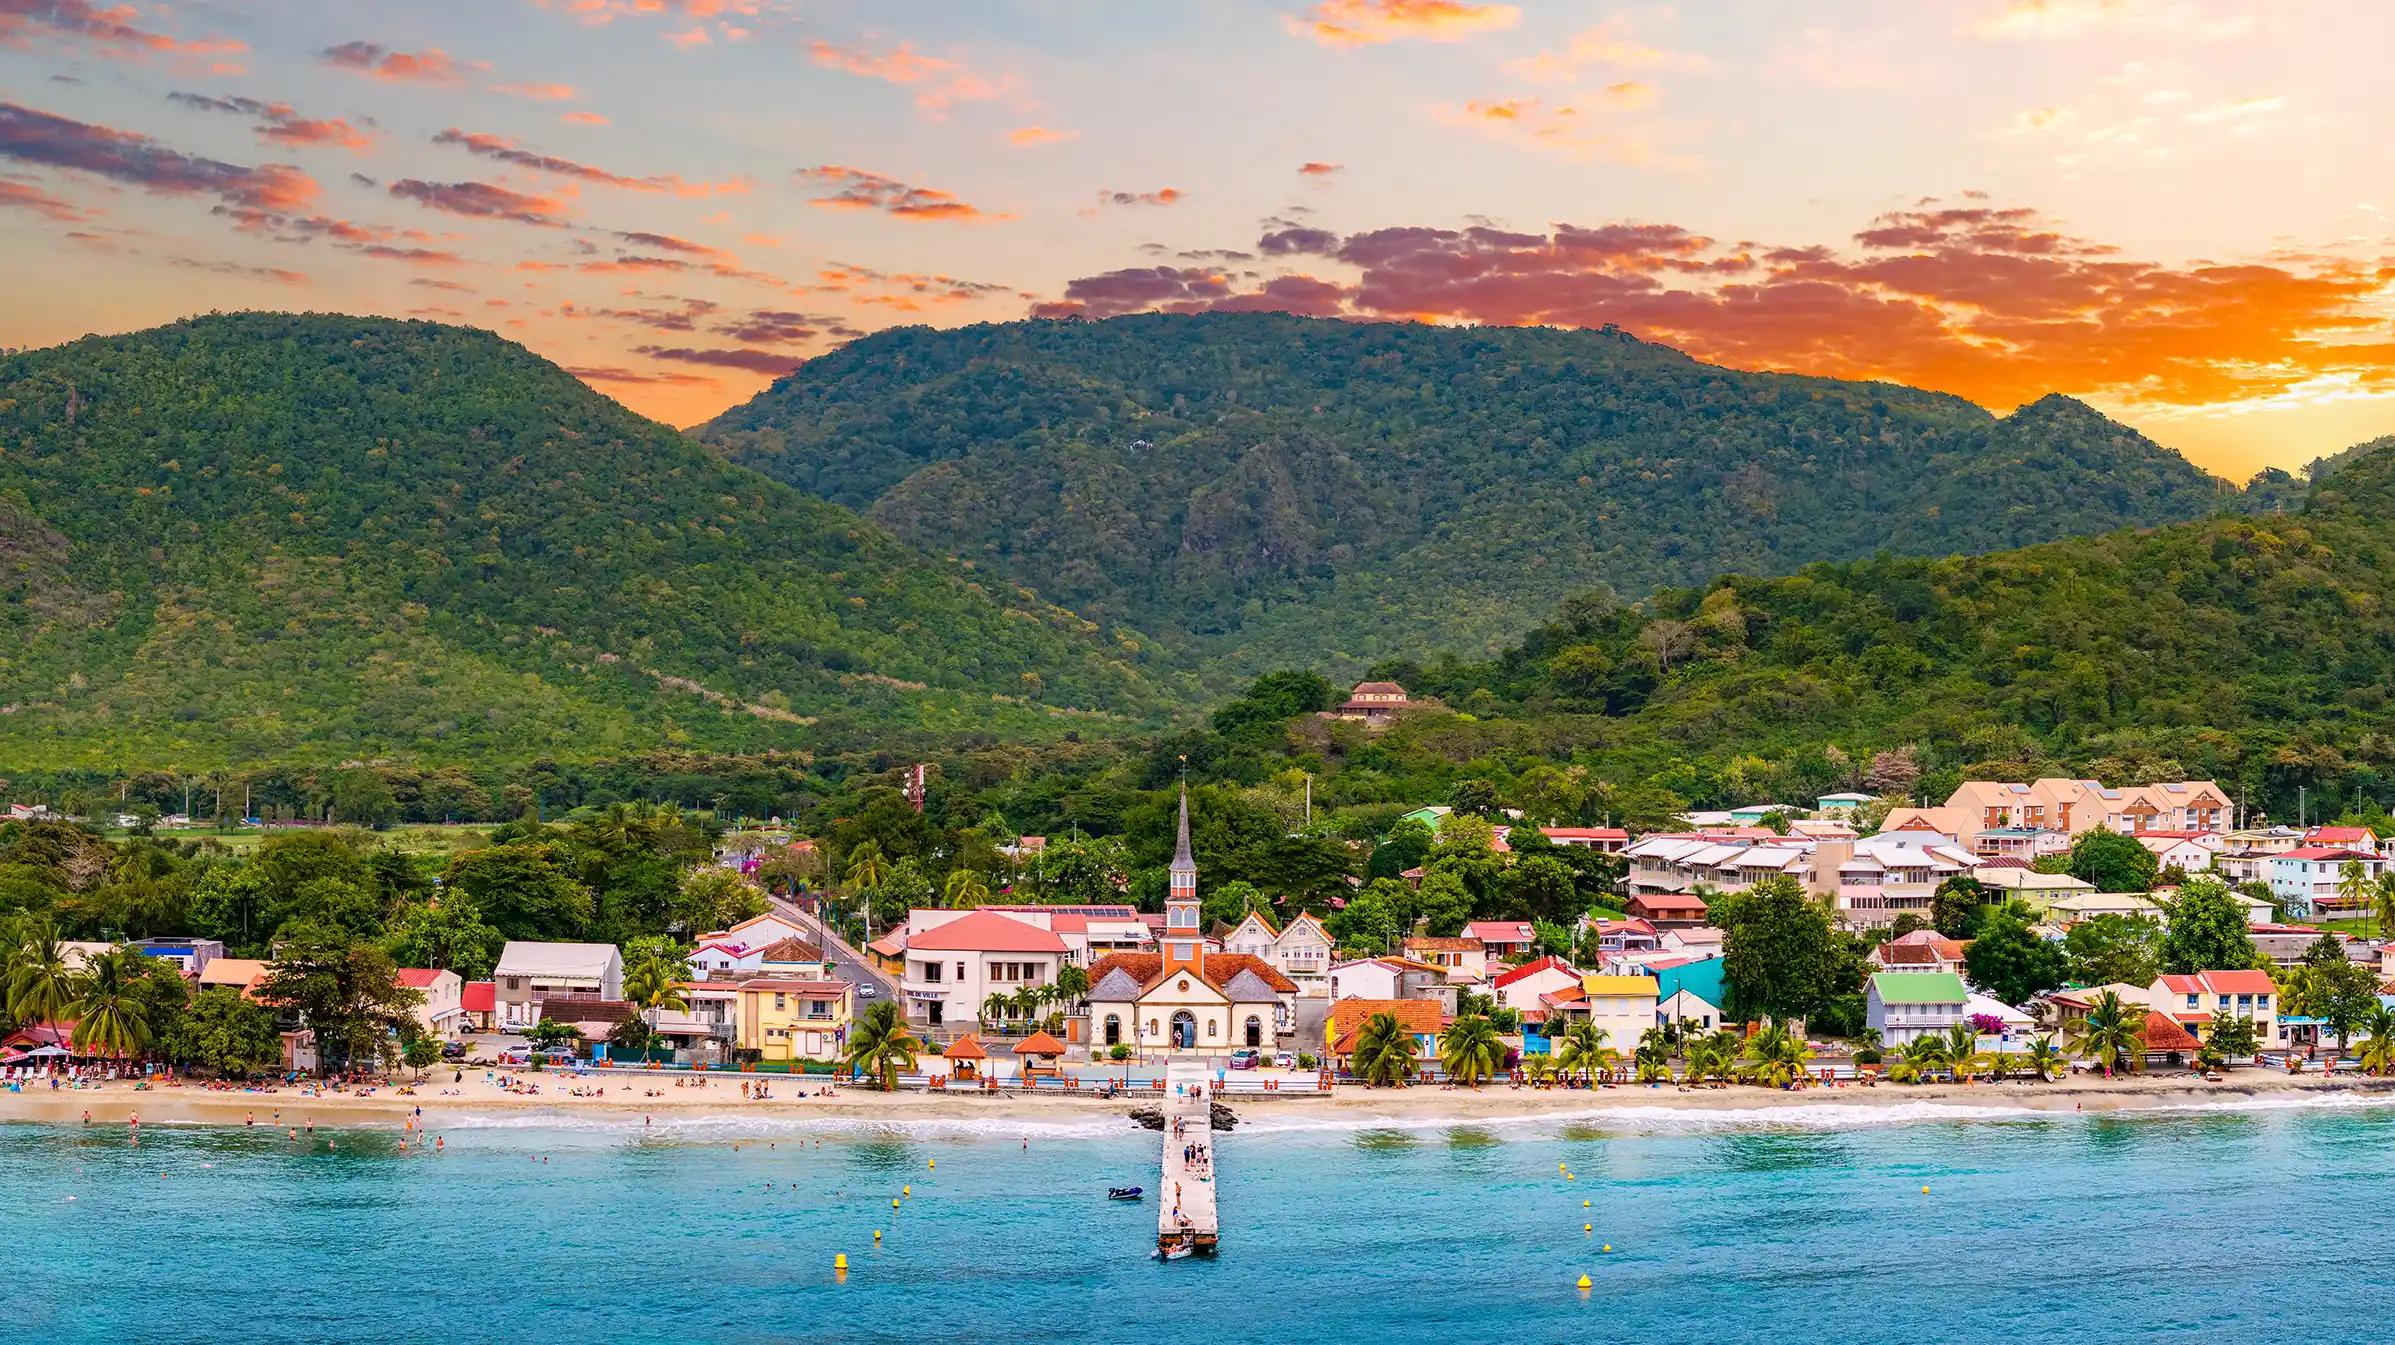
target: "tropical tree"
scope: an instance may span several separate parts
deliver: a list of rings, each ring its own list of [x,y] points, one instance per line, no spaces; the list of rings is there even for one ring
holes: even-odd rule
[[[1015,997],[1006,991],[992,990],[985,998],[980,1007],[981,1021],[986,1025],[995,1026],[1015,1011]]]
[[[1554,1056],[1550,1054],[1539,1054],[1524,1057],[1521,1067],[1528,1079],[1535,1083],[1544,1083],[1555,1077],[1560,1068]]]
[[[2336,889],[2348,913],[2374,906],[2377,889],[2376,883],[2363,862],[2359,859],[2346,861],[2341,867]]]
[[[889,863],[878,842],[867,840],[856,845],[848,852],[845,876],[848,887],[855,892],[869,892],[877,889],[888,880],[890,870]]]
[[[1805,1075],[1812,1053],[1808,1045],[1784,1026],[1776,1023],[1763,1028],[1747,1041],[1745,1051],[1751,1079],[1767,1087],[1784,1088]]]
[[[1953,1063],[1947,1038],[1942,1034],[1925,1034],[1905,1044],[1888,1070],[1891,1080],[1900,1083],[1919,1082],[1937,1073],[1950,1069]]]
[[[990,899],[990,889],[986,876],[976,870],[960,867],[949,874],[944,885],[945,902],[950,908],[959,909],[977,907]]]
[[[2395,870],[2390,870],[2379,875],[2372,894],[2372,908],[2378,928],[2382,935],[2395,930]]]
[[[884,1091],[895,1091],[899,1072],[914,1069],[921,1042],[906,1024],[896,1004],[884,1001],[869,1006],[853,1023],[844,1056],[845,1062],[858,1072],[872,1075]]]
[[[152,1042],[152,1028],[145,1010],[142,988],[148,969],[146,955],[122,945],[92,959],[78,983],[72,1010],[77,1021],[71,1038],[78,1053],[135,1059],[145,1053]]]
[[[1944,1055],[1949,1066],[1959,1077],[1986,1072],[1974,1067],[1980,1054],[1979,1034],[1970,1023],[1957,1023],[1950,1026],[1944,1035]]]
[[[1359,1033],[1352,1059],[1355,1072],[1370,1086],[1403,1086],[1412,1076],[1421,1044],[1392,1013],[1379,1013],[1368,1019]]]
[[[1476,1089],[1482,1081],[1495,1075],[1503,1065],[1506,1049],[1492,1022],[1484,1015],[1470,1015],[1456,1019],[1442,1035],[1439,1051],[1441,1063],[1450,1079]]]
[[[1584,1079],[1593,1082],[1595,1074],[1600,1071],[1611,1071],[1619,1054],[1608,1046],[1609,1033],[1589,1019],[1576,1019],[1567,1027],[1560,1040],[1557,1053],[1559,1063],[1566,1072],[1579,1071]]]
[[[2023,1064],[2034,1078],[2045,1082],[2060,1077],[2067,1071],[2067,1058],[2056,1045],[2053,1034],[2047,1033],[2033,1038],[2023,1056]]]
[[[54,926],[45,921],[28,919],[21,931],[20,941],[9,965],[7,982],[0,990],[5,992],[6,1017],[19,1024],[35,1024],[62,1018],[76,995],[74,976],[67,965],[65,945]]]
[[[2218,1018],[2204,1034],[2204,1045],[2216,1048],[2224,1063],[2230,1060],[2253,1057],[2261,1047],[2260,1035],[2252,1017],[2235,1016]],[[2374,1004],[2372,1008],[2378,1013],[2389,1012],[2384,1006]],[[2365,1015],[2364,1026],[2369,1026],[2372,1017]]]
[[[2074,1053],[2101,1066],[2109,1078],[2116,1070],[2133,1071],[2143,1058],[2143,1029],[2147,1008],[2122,1001],[2116,992],[2106,991],[2099,995],[2086,1017],[2068,1024],[2063,1035],[2066,1044]]]
[[[2367,1034],[2361,1045],[2360,1060],[2365,1071],[2374,1075],[2383,1075],[2395,1068],[2395,1011],[2382,1004],[2365,1017],[2362,1026]]]
[[[1057,969],[1053,983],[1059,1002],[1068,1005],[1078,1005],[1085,1000],[1091,987],[1087,970],[1077,964],[1067,963]]]
[[[644,1021],[653,1036],[656,1031],[656,1017],[661,1010],[687,1011],[688,1004],[680,989],[690,976],[690,967],[677,948],[649,942],[638,947],[633,961],[626,967],[623,978],[623,993],[626,999],[644,1012]]]

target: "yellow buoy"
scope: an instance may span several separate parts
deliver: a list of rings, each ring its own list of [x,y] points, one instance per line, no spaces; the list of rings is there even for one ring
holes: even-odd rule
[[[1576,1180],[1576,1174],[1568,1173],[1565,1174],[1567,1182],[1568,1181]]]
[[[1612,1249],[1610,1244],[1604,1244],[1601,1250],[1605,1253],[1611,1253],[1613,1249]]]
[[[882,1231],[877,1229],[872,1234],[874,1241],[878,1244],[881,1240],[883,1236]]]
[[[932,1169],[936,1169],[936,1159],[927,1160],[927,1168]]]
[[[1593,1232],[1593,1224],[1584,1223],[1584,1233],[1589,1233]]]
[[[1583,1204],[1583,1208],[1590,1208],[1591,1204],[1589,1200],[1584,1199]]]
[[[1576,1287],[1583,1291],[1589,1290],[1592,1286],[1592,1279],[1585,1273],[1578,1278]]]
[[[1931,1189],[1928,1185],[1924,1185],[1921,1189],[1921,1193],[1925,1194],[1929,1194]]]
[[[844,1253],[840,1253],[835,1255],[835,1270],[840,1271],[844,1271],[848,1269],[847,1259]]]
[[[890,1203],[893,1209],[900,1208],[901,1202],[899,1198],[893,1198]]]
[[[911,1197],[911,1184],[902,1187],[902,1195],[905,1196]]]

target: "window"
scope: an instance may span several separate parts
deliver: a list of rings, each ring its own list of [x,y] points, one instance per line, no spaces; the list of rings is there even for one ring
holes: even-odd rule
[[[1210,1038],[1218,1035],[1219,1022],[1209,1018],[1206,1025],[1206,1035]]]
[[[944,965],[935,961],[920,963],[921,977],[927,983],[940,983],[943,979]]]
[[[786,1009],[786,995],[782,992],[775,992],[773,997],[774,1001],[773,1007],[777,1012]]]

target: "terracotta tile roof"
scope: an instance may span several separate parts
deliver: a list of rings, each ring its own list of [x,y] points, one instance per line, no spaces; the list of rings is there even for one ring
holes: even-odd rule
[[[1692,894],[1672,893],[1637,894],[1630,898],[1630,905],[1635,909],[1641,908],[1651,911],[1691,911],[1702,912],[1708,909],[1703,899]]]
[[[1481,951],[1484,945],[1481,939],[1473,937],[1445,937],[1409,936],[1403,940],[1403,947],[1408,950],[1441,951]]]
[[[760,955],[762,960],[772,962],[819,962],[823,960],[823,951],[818,944],[801,938],[791,937],[776,942],[763,949]]]
[[[2193,1052],[2200,1048],[2199,1040],[2168,1015],[2148,1012],[2143,1019],[2143,1035],[2145,1050],[2149,1052]]]
[[[1205,955],[1202,979],[1219,992],[1243,971],[1251,973],[1278,994],[1295,994],[1296,985],[1269,963],[1249,954],[1209,952]],[[1097,959],[1089,968],[1088,979],[1093,986],[1101,982],[1110,971],[1121,970],[1141,986],[1143,995],[1160,980],[1163,957],[1154,953],[1113,953]]]
[[[977,910],[918,934],[910,933],[906,942],[909,950],[1016,952],[1065,952],[1066,946],[1054,932],[997,912]]]
[[[979,1044],[975,1034],[967,1033],[948,1045],[942,1053],[945,1058],[951,1060],[987,1060],[989,1052]]]
[[[761,978],[742,982],[738,988],[741,992],[762,992],[807,995],[837,996],[847,993],[851,988],[847,982],[821,979],[809,980],[793,979]]]
[[[1059,1056],[1065,1053],[1066,1044],[1042,1030],[1015,1043],[1015,1052],[1018,1056],[1029,1055]]]
[[[1351,1054],[1362,1029],[1372,1018],[1382,1013],[1394,1014],[1408,1033],[1434,1035],[1442,1031],[1446,1022],[1438,1000],[1382,1000],[1347,998],[1336,1002],[1326,1016],[1326,1032],[1336,1031],[1340,1034],[1330,1047],[1332,1054]]]

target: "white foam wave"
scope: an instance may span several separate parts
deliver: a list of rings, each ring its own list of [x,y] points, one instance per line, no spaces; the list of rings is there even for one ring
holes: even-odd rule
[[[1069,1122],[999,1118],[930,1118],[763,1114],[749,1112],[657,1113],[644,1123],[642,1114],[627,1112],[590,1113],[563,1111],[444,1112],[438,1126],[445,1131],[525,1131],[620,1135],[635,1133],[671,1139],[769,1138],[787,1135],[815,1138],[942,1138],[1053,1141],[1094,1139],[1138,1133],[1124,1117],[1112,1116]]]

